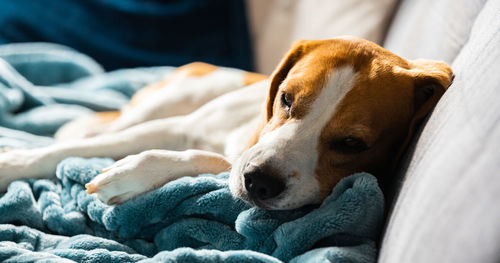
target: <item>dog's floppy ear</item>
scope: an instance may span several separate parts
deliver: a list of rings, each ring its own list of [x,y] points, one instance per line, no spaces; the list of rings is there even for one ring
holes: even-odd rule
[[[418,120],[423,118],[432,110],[446,90],[451,84],[454,77],[451,68],[444,62],[425,60],[419,59],[411,62],[413,69],[410,70],[411,74],[414,79],[414,119]]]
[[[409,143],[419,124],[433,109],[452,82],[454,77],[452,70],[446,63],[437,61],[423,60],[420,59],[411,61],[410,64],[412,68],[408,71],[414,81],[413,92],[413,115],[410,122],[408,133],[398,155],[398,159]]]
[[[287,76],[290,70],[297,61],[301,58],[304,53],[308,40],[301,40],[294,43],[291,48],[281,61],[278,66],[271,75],[271,79],[268,96],[266,100],[266,120],[269,121],[273,114],[273,106],[276,95],[280,85],[284,80]]]

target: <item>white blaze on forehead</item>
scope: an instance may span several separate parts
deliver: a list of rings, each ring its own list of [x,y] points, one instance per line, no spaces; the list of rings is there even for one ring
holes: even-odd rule
[[[356,77],[353,68],[346,66],[334,70],[327,78],[326,85],[321,90],[308,110],[306,115],[303,119],[290,121],[278,128],[262,136],[257,144],[244,153],[240,161],[234,168],[242,170],[246,163],[252,163],[259,166],[265,162],[279,172],[286,185],[286,190],[268,205],[275,209],[285,209],[297,207],[318,201],[319,186],[315,176],[315,170],[318,159],[318,146],[320,133],[335,113],[337,106],[352,88]],[[244,187],[241,180],[238,187]]]
[[[346,67],[342,67],[334,71],[329,77],[324,88],[322,90],[311,106],[308,113],[303,120],[303,124],[306,128],[309,126],[314,126],[315,128],[318,126],[324,127],[334,114],[337,106],[349,91],[352,89],[356,75],[352,67]],[[319,136],[321,132],[321,130],[314,129],[314,133]]]

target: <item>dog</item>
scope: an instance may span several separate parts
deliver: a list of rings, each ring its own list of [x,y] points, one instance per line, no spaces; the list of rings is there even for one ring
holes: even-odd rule
[[[142,89],[134,96],[129,105],[119,112],[98,113],[72,122],[61,128],[56,135],[58,142],[48,147],[28,150],[14,150],[0,154],[0,192],[14,180],[29,178],[52,178],[58,162],[69,156],[92,157],[106,157],[120,159],[86,185],[88,194],[96,194],[99,199],[110,205],[119,204],[182,176],[230,171],[229,188],[233,195],[259,207],[275,210],[296,208],[309,204],[320,203],[342,178],[357,172],[368,172],[380,177],[389,174],[414,133],[419,122],[433,109],[452,81],[453,75],[451,68],[443,62],[424,60],[406,60],[369,41],[352,37],[341,37],[327,40],[303,40],[295,43],[269,78],[259,74],[224,68],[202,63],[193,63],[179,68],[161,82]]]

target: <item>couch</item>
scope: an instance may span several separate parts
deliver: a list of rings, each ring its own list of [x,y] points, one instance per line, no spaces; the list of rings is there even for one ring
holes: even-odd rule
[[[497,101],[500,95],[500,0],[354,0],[350,1],[332,0],[247,0],[258,72],[269,73],[292,41],[297,38],[328,38],[342,34],[352,34],[375,41],[397,54],[409,59],[422,58],[442,60],[450,64],[455,72],[455,79],[432,113],[422,125],[403,158],[386,194],[388,207],[387,219],[380,241],[379,262],[500,262],[500,209],[496,206],[500,196],[500,179],[496,177],[500,168],[500,105]]]
[[[304,9],[304,0],[294,4],[286,1],[270,1],[266,4],[261,1],[253,0],[249,9],[255,13],[251,18],[259,18],[259,22],[253,22],[253,31],[256,38],[257,66],[264,65],[260,70],[267,73],[271,70],[260,59],[270,59],[269,54],[283,52],[279,50],[267,50],[271,48],[282,49],[283,35],[288,43],[300,27],[308,29],[302,35],[318,38],[328,38],[338,34],[354,34],[380,43],[386,48],[407,59],[423,58],[441,60],[450,64],[456,76],[453,83],[427,120],[420,128],[421,132],[415,137],[400,165],[392,186],[387,192],[389,210],[385,227],[380,243],[379,262],[397,263],[404,262],[500,262],[500,254],[500,155],[500,0],[450,0],[352,1],[349,8],[340,1],[310,1],[313,10],[304,22],[295,20]],[[356,26],[332,30],[337,20],[350,22],[357,21]],[[288,26],[275,32],[280,38],[271,39],[269,27],[279,27]],[[379,16],[367,16],[366,9],[382,12]],[[263,18],[259,8],[274,13]],[[363,29],[358,26],[366,21],[370,22]],[[350,20],[345,18],[347,12],[351,12]],[[318,18],[326,15],[330,20]],[[270,41],[273,45],[266,45],[264,41]],[[334,5],[338,2],[342,10]],[[261,21],[267,19],[267,24]]]

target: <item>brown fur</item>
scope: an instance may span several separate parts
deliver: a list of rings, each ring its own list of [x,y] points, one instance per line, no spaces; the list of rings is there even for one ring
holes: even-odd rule
[[[107,123],[111,122],[115,120],[120,116],[120,112],[118,111],[110,111],[106,112],[101,112],[95,113],[96,119],[98,119],[99,123]]]
[[[248,73],[244,74],[244,84],[245,86],[253,84],[260,81],[264,80],[268,78],[268,76],[256,73],[250,72],[246,72]]]

